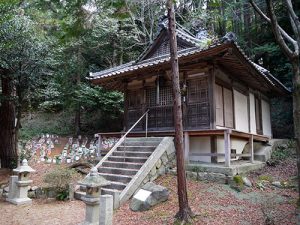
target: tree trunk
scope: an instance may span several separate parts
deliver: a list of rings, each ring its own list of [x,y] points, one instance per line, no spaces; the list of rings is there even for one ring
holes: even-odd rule
[[[80,133],[80,129],[81,130],[80,128],[81,120],[81,114],[80,105],[78,105],[78,106],[75,110],[75,134],[77,137]]]
[[[295,59],[295,60],[290,63],[292,63],[293,73],[293,110],[294,128],[294,132],[296,144],[297,163],[298,175],[298,187],[300,187],[300,76],[299,59]],[[300,188],[298,188],[298,192],[300,196]],[[300,197],[299,198],[298,203],[300,206]]]
[[[15,105],[13,100],[14,90],[13,80],[6,76],[2,74],[1,76],[2,92],[2,97],[0,107],[0,151],[1,167],[6,168],[13,168],[17,166],[18,157],[16,145],[15,141]]]
[[[176,29],[174,11],[173,0],[168,0],[167,3],[169,27],[170,50],[172,73],[172,81],[174,104],[173,110],[174,112],[175,138],[175,142],[177,165],[177,186],[178,190],[179,210],[176,216],[180,221],[188,222],[192,214],[191,210],[188,204],[186,181],[185,167],[184,162],[183,134],[182,113],[181,95],[180,90],[178,61],[177,50]]]

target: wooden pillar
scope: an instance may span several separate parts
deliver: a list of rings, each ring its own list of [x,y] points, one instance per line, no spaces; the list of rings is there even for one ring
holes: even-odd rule
[[[254,152],[253,139],[253,135],[251,135],[249,139],[250,154],[250,162],[253,163],[254,163]]]
[[[215,92],[215,72],[214,67],[209,70],[208,83],[208,90],[210,109],[210,129],[216,129],[216,109]]]
[[[125,130],[129,129],[128,124],[128,91],[127,86],[128,88],[128,84],[126,81],[124,84],[124,116],[123,121],[124,119],[123,124],[123,131],[127,131]]]
[[[224,144],[225,160],[225,165],[226,167],[230,167],[231,153],[231,149],[230,136],[231,130],[228,129],[224,131]]]
[[[188,163],[189,163],[189,154],[190,142],[190,138],[188,132],[184,132],[184,150],[185,162]]]
[[[217,140],[216,136],[212,136],[210,137],[211,147],[211,153],[216,154],[217,152]],[[217,163],[217,156],[211,156],[211,163]]]

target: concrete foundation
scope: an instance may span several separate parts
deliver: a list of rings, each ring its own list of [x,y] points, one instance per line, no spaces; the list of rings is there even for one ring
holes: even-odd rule
[[[223,164],[202,163],[191,163],[187,165],[187,170],[192,171],[197,171],[211,173],[217,173],[224,174],[229,176],[233,176],[237,174],[242,174],[247,173],[251,171],[263,168],[265,166],[265,162],[255,161],[252,164],[248,161],[244,161],[238,160],[240,161],[236,161],[232,162],[230,167],[225,167],[225,165]]]

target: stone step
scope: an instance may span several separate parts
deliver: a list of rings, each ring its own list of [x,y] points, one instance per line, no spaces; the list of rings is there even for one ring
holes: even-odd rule
[[[106,189],[113,189],[122,191],[126,187],[127,183],[124,183],[115,181],[111,181],[110,180],[111,184],[104,187]]]
[[[114,189],[105,188],[101,188],[102,192],[101,190],[101,195],[110,194],[108,195],[113,195],[114,197],[114,193],[119,193],[120,195],[121,191],[120,190]]]
[[[138,138],[128,137],[130,138],[126,138],[126,142],[129,141],[142,141],[146,142],[155,141],[159,142],[164,138],[162,137],[136,137]]]
[[[140,151],[117,151],[113,152],[112,156],[115,156],[128,157],[126,156],[131,157],[143,157],[147,158],[153,153],[149,152],[143,152],[142,150]]]
[[[109,161],[124,162],[131,162],[142,163],[146,162],[148,158],[144,157],[125,157],[121,156],[123,157],[119,156],[109,156],[108,159]]]
[[[117,151],[138,151],[149,152],[151,153],[155,150],[156,146],[131,146],[127,145],[129,146],[119,146],[117,149]]]
[[[125,183],[129,183],[133,176],[125,175],[116,174],[104,173],[100,173],[98,174],[102,176],[106,179],[110,181],[115,181]]]
[[[81,198],[86,196],[86,192],[84,191],[78,191],[74,192],[74,198],[80,200],[81,200],[83,199]]]
[[[161,142],[159,141],[129,141],[125,140],[121,145],[122,146],[156,146]]]
[[[103,162],[102,166],[106,167],[121,168],[136,169],[140,169],[142,167],[143,163],[126,162],[109,161],[104,161],[106,162]]]
[[[114,174],[131,175],[135,175],[138,171],[138,169],[132,169],[122,168],[106,167],[102,166],[98,168],[98,171],[101,173],[109,173]]]

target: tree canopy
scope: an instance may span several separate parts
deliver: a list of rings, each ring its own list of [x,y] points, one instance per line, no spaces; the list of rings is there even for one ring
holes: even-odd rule
[[[162,16],[166,15],[165,1],[156,0],[100,0],[48,1],[26,0],[5,0],[0,3],[1,16],[0,21],[0,51],[0,66],[2,73],[8,71],[20,93],[10,97],[17,103],[16,113],[21,117],[22,112],[67,112],[73,118],[70,122],[74,128],[69,132],[77,133],[84,132],[94,132],[105,130],[121,129],[123,97],[121,93],[105,91],[101,88],[92,86],[85,78],[92,72],[116,66],[136,59],[153,40],[158,30],[158,23]],[[252,59],[266,68],[288,87],[292,87],[291,76],[291,67],[275,42],[268,24],[253,9],[248,1],[227,1],[213,0],[205,1],[177,0],[175,6],[175,14],[177,22],[195,34],[206,31],[220,38],[231,30],[237,34],[238,42]],[[291,110],[282,111],[280,107],[275,107],[272,111],[274,120],[278,120],[273,130],[275,136],[292,136],[292,117]],[[288,33],[292,29],[286,16],[287,7],[279,0],[274,7],[280,24],[288,29]],[[93,117],[97,114],[101,113],[100,122],[94,121],[100,126],[88,130],[84,118],[88,115]],[[274,106],[282,106],[291,108],[291,99],[273,101]],[[265,1],[256,1],[259,7],[266,8]],[[299,12],[300,4],[294,3],[295,12]],[[3,92],[0,90],[0,95],[3,99]]]

